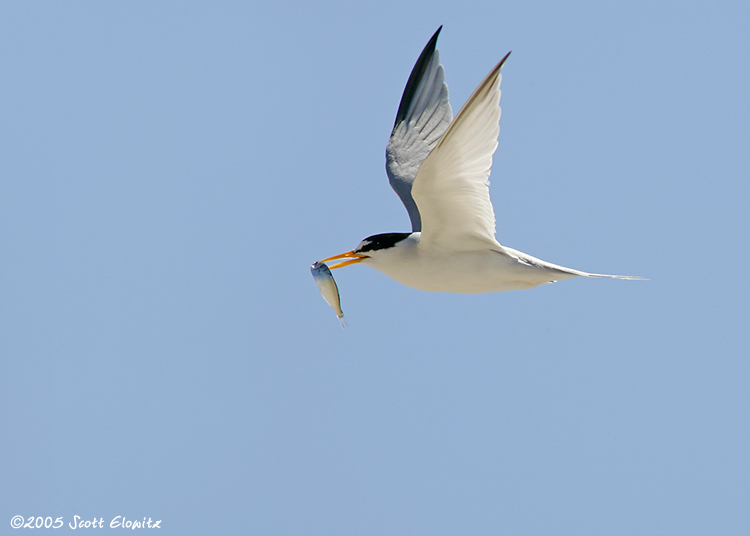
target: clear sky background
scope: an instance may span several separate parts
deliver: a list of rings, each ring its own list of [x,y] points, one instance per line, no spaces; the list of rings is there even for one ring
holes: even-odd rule
[[[162,519],[161,534],[346,535],[747,535],[750,531],[750,183],[750,5],[746,2],[259,2],[3,2],[0,10],[0,534],[21,534],[8,523],[15,516]],[[573,280],[522,291],[470,296],[415,292],[362,265],[335,272],[350,328],[342,330],[309,274],[310,262],[351,249],[370,234],[410,230],[406,212],[386,181],[383,152],[407,77],[423,46],[441,23],[440,51],[455,112],[504,53],[513,51],[503,70],[503,117],[491,181],[500,242],[554,263],[588,271],[645,276],[649,281]]]

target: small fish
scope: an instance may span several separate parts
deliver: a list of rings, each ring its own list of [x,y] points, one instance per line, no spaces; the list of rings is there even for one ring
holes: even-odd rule
[[[317,262],[311,265],[311,272],[325,301],[333,308],[342,326],[345,327],[346,323],[343,312],[340,305],[340,297],[337,285],[328,266],[325,263]]]

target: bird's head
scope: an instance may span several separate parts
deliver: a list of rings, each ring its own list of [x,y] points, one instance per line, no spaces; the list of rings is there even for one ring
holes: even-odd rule
[[[361,262],[376,255],[380,252],[396,247],[398,244],[411,235],[411,233],[385,233],[368,237],[361,241],[354,250],[327,258],[319,262],[323,263],[334,260],[347,259],[342,262],[330,266],[330,270]]]

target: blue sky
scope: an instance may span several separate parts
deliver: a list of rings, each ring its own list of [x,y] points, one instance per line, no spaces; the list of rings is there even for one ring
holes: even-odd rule
[[[18,533],[9,527],[12,516],[49,516],[93,518],[162,519],[162,534],[402,535],[406,534],[737,535],[750,531],[750,389],[749,282],[750,6],[741,2],[357,2],[4,2],[0,3],[0,260],[0,534]],[[503,116],[491,179],[499,242],[555,263],[587,271],[646,276],[650,281],[571,280],[526,291],[467,296],[416,292],[360,265],[335,272],[350,328],[341,330],[309,274],[310,262],[353,248],[366,235],[409,230],[408,216],[384,176],[384,150],[405,82],[422,47],[441,23],[439,46],[455,111],[508,49],[514,51],[503,69]]]

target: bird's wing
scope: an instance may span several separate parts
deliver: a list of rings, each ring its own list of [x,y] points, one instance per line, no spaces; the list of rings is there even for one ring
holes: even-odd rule
[[[423,162],[413,184],[412,194],[420,213],[423,226],[419,243],[426,247],[438,247],[461,251],[484,247],[488,244],[500,247],[494,237],[495,229],[495,217],[489,194],[489,176],[499,133],[501,68],[510,52],[495,67],[474,92],[445,133],[435,148]]]
[[[437,144],[452,121],[452,112],[448,98],[448,88],[444,81],[444,70],[439,58],[439,52],[435,47],[442,25],[435,33],[423,50],[412,71],[402,96],[395,122],[386,150],[386,170],[392,187],[402,200],[410,216],[413,233],[421,230],[420,214],[411,194],[412,186],[420,166]]]

